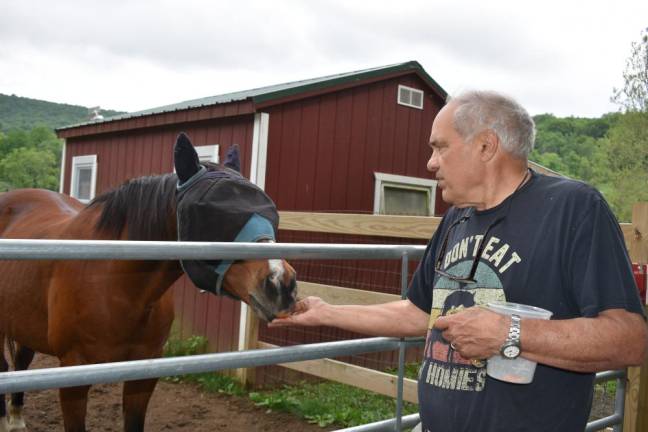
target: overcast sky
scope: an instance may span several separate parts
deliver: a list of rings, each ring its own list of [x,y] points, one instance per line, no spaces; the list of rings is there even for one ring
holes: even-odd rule
[[[613,87],[622,85],[622,72],[633,41],[638,41],[642,29],[648,26],[648,0],[583,1],[567,0],[524,1],[444,0],[402,1],[304,0],[300,1],[98,0],[0,0],[0,93],[64,103],[129,111],[136,111],[192,99],[286,82],[415,60],[450,94],[469,88],[487,88],[501,91],[519,99],[533,115],[548,112],[561,116],[596,116],[618,109],[609,102]]]

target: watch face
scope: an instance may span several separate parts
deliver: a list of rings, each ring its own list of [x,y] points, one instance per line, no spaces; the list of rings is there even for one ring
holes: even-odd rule
[[[512,359],[516,358],[518,357],[520,353],[520,349],[518,346],[514,345],[510,345],[505,347],[502,351],[502,355],[507,358]]]

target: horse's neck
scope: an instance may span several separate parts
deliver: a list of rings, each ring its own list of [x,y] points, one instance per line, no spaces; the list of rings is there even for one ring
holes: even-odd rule
[[[113,275],[115,279],[123,288],[124,296],[128,296],[129,300],[134,307],[139,306],[145,308],[158,301],[172,285],[183,274],[179,262],[174,260],[146,261],[115,260],[107,262],[108,267],[105,273]],[[109,230],[96,230],[104,209],[102,205],[85,208],[69,224],[73,227],[71,238],[102,240],[142,240],[129,237],[129,224],[127,219],[119,232]],[[177,241],[176,214],[172,214],[165,227],[147,227],[151,229],[145,231],[148,241]],[[138,235],[143,233],[141,227],[136,227],[135,231]],[[141,224],[141,220],[136,222]]]

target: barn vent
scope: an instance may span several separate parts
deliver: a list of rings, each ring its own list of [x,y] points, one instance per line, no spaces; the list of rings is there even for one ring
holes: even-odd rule
[[[402,85],[398,85],[398,92],[397,103],[402,105],[419,109],[423,109],[423,91]]]

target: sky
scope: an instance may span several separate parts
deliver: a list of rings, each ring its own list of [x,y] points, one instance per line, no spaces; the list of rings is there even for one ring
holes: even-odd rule
[[[415,60],[451,95],[469,89],[495,89],[519,100],[531,114],[552,113],[558,116],[596,117],[619,108],[609,101],[614,87],[623,86],[622,73],[633,41],[638,41],[642,30],[648,27],[648,0],[585,1],[575,0],[516,1],[452,0],[372,1],[336,0],[236,0],[83,0],[0,0],[0,93],[71,104],[132,112],[194,99],[265,86]]]

